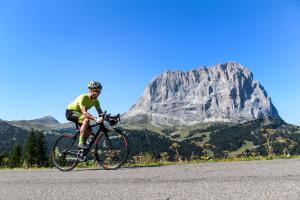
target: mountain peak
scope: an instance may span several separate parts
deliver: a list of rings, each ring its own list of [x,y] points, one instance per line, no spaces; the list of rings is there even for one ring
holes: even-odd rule
[[[255,80],[253,80],[253,74],[249,69],[236,62],[227,62],[229,63],[219,64],[208,68],[202,67],[188,71],[167,71],[155,77],[147,86],[142,97],[137,102],[124,116],[126,118],[140,118],[143,116],[155,124],[180,125],[189,125],[201,122],[244,122],[268,116],[279,117],[278,113],[263,87]]]
[[[59,124],[59,123],[54,117],[50,116],[44,116],[44,117],[32,120],[29,121],[33,121],[38,122],[40,123],[51,124]]]

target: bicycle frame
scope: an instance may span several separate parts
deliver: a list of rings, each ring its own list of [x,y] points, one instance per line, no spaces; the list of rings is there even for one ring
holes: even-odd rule
[[[91,132],[93,133],[90,135],[94,135],[93,139],[92,140],[89,144],[88,149],[86,149],[83,151],[85,155],[89,153],[94,143],[98,144],[101,137],[104,135],[109,147],[112,148],[112,144],[110,139],[109,138],[107,132],[108,134],[109,129],[107,129],[103,123],[99,124],[94,124],[89,127],[91,128],[99,126],[99,128],[97,132],[95,133]],[[80,133],[79,129],[81,128],[76,123],[77,133],[76,131],[75,135],[68,134],[64,134],[67,136],[72,137],[79,137]],[[77,155],[78,151],[70,152],[70,150],[68,149],[64,150],[75,155]],[[73,142],[72,145],[66,145],[71,147],[76,140],[70,141]]]
[[[84,151],[85,156],[91,149],[94,143],[98,144],[101,137],[104,135],[110,148],[112,147],[112,144],[109,138],[107,132],[108,134],[109,129],[107,129],[103,123],[99,124],[95,124],[90,126],[90,128],[96,127],[99,126],[99,127],[98,131],[94,134],[93,132],[92,135],[94,135],[94,136],[89,144],[89,148]]]

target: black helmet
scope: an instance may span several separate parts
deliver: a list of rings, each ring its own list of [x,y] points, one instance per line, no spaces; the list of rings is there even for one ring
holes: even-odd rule
[[[91,90],[102,90],[102,86],[99,82],[95,81],[91,81],[88,85],[88,88]]]

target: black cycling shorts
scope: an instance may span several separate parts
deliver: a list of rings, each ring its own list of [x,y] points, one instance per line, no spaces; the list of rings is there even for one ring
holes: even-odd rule
[[[83,114],[77,111],[68,110],[67,108],[66,112],[66,116],[67,120],[71,121],[78,124],[82,124],[79,122],[79,119]]]

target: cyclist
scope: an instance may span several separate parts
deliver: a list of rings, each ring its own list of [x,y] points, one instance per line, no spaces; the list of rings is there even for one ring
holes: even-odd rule
[[[91,127],[90,126],[90,120],[94,120],[98,123],[102,123],[104,118],[100,117],[102,113],[103,113],[101,107],[100,109],[100,104],[97,98],[98,98],[100,94],[102,89],[102,85],[99,82],[95,81],[91,81],[88,85],[89,90],[89,94],[83,94],[76,98],[72,103],[68,105],[66,112],[66,118],[70,121],[74,122],[77,124],[81,125],[80,130],[80,135],[78,147],[81,148],[89,148],[85,146],[85,142],[87,138],[91,135],[92,131]],[[99,115],[99,117],[98,118],[89,113],[88,110],[93,107],[95,107]]]

